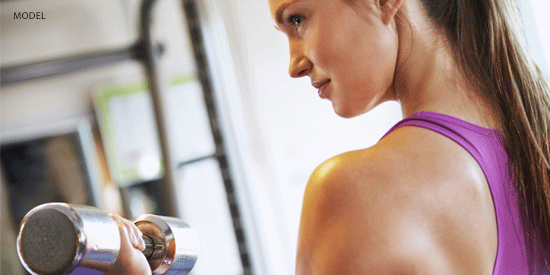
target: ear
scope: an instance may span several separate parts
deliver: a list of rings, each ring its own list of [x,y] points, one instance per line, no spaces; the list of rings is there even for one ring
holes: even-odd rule
[[[389,24],[395,17],[398,11],[402,6],[404,0],[379,0],[380,7],[382,12],[382,19],[384,24]]]

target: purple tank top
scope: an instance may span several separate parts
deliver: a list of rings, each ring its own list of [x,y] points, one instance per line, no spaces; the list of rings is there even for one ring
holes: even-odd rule
[[[498,130],[485,128],[445,114],[430,112],[419,112],[400,121],[391,128],[382,138],[398,128],[406,126],[415,126],[425,128],[439,133],[453,140],[469,152],[480,166],[485,176],[491,192],[496,216],[498,243],[496,258],[494,265],[493,274],[506,275],[533,274],[550,274],[550,269],[547,263],[550,262],[550,252],[544,251],[540,245],[540,238],[535,233],[535,246],[534,251],[528,250],[524,235],[525,229],[522,223],[519,208],[517,204],[517,197],[514,186],[508,171],[508,157],[504,149],[501,136]]]

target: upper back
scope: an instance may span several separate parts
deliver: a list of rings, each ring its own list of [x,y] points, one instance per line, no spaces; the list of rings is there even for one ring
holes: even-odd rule
[[[482,250],[474,252],[484,255],[495,253],[494,258],[493,274],[547,274],[550,270],[544,263],[544,257],[550,260],[538,246],[530,254],[523,233],[536,233],[526,231],[522,223],[513,181],[509,175],[508,160],[500,134],[497,130],[484,128],[448,115],[430,112],[420,112],[402,120],[386,133],[381,141],[391,133],[404,126],[414,126],[430,130],[444,136],[430,137],[437,141],[430,144],[416,143],[413,152],[419,154],[440,147],[450,150],[466,150],[468,154],[457,152],[446,156],[436,152],[430,157],[440,158],[442,162],[456,162],[455,167],[465,170],[463,180],[459,170],[446,175],[457,178],[449,183],[437,183],[438,187],[444,190],[457,190],[456,195],[464,200],[464,207],[451,203],[452,211],[457,213],[456,224],[444,230],[450,233],[458,232],[462,229],[477,231],[469,236],[476,239],[471,243],[469,248],[467,240],[462,247],[466,249]],[[468,172],[468,157],[477,163],[480,174],[485,177],[476,182],[474,169],[473,175]],[[436,167],[447,167],[442,169],[454,169],[449,164],[439,163],[434,158],[432,165]],[[447,253],[460,250],[461,245],[449,241],[448,246],[458,245]],[[470,204],[475,204],[478,211],[469,212]],[[496,244],[489,239],[497,234],[496,247],[490,248]],[[463,183],[467,185],[462,189],[452,189]],[[459,239],[466,237],[468,233],[458,235]],[[409,134],[415,131],[408,127]],[[452,149],[451,140],[455,147],[462,147]],[[459,251],[455,258],[465,251]],[[425,133],[428,141],[430,133]],[[484,218],[476,221],[476,216]],[[536,244],[538,239],[536,234],[534,234]],[[477,229],[473,223],[479,223]],[[462,162],[460,157],[466,157]],[[473,190],[470,196],[468,190]],[[456,232],[452,230],[458,228]]]

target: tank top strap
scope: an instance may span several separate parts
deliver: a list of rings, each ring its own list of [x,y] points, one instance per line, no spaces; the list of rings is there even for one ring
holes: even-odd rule
[[[407,126],[413,126],[425,128],[436,132],[456,142],[471,154],[480,166],[486,178],[494,203],[497,226],[498,245],[493,274],[548,274],[549,268],[544,259],[550,259],[550,254],[536,245],[534,254],[530,255],[527,249],[524,232],[527,232],[521,221],[521,213],[518,207],[517,198],[512,179],[508,171],[509,160],[504,148],[503,138],[498,130],[485,128],[445,114],[430,112],[419,112],[401,120],[390,129],[381,139],[397,129]],[[536,232],[532,232],[535,239],[539,237]],[[548,273],[539,272],[542,270]]]
[[[486,160],[486,153],[484,149],[488,149],[480,143],[485,143],[487,139],[500,140],[500,135],[498,130],[494,129],[485,128],[457,118],[444,114],[432,112],[419,112],[403,119],[394,125],[381,139],[382,139],[394,131],[402,127],[409,126],[414,126],[428,129],[436,132],[456,142],[471,154],[482,167]]]

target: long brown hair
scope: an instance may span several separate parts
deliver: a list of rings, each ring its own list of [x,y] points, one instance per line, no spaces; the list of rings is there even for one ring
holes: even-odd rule
[[[510,161],[510,172],[514,180],[522,212],[524,212],[524,225],[538,233],[544,247],[550,248],[550,86],[548,78],[542,73],[530,54],[522,34],[517,3],[512,0],[421,0],[424,9],[434,25],[442,27],[452,45],[457,61],[469,79],[483,91],[483,97],[487,99],[502,122],[504,142]],[[527,236],[531,241],[535,240],[534,236]]]

